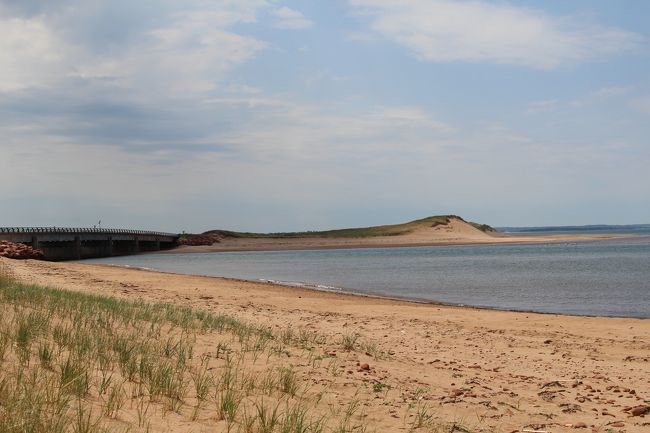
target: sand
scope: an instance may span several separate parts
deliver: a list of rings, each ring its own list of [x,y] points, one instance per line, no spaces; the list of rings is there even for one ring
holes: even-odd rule
[[[436,421],[457,422],[475,431],[520,432],[535,430],[554,432],[573,431],[584,423],[587,432],[650,432],[650,415],[632,417],[624,409],[639,405],[650,405],[650,320],[583,317],[497,311],[404,302],[326,293],[297,288],[220,278],[190,276],[97,265],[0,259],[13,275],[24,281],[82,291],[135,299],[176,303],[226,313],[274,328],[290,326],[313,330],[331,337],[324,350],[332,356],[339,371],[334,373],[331,368],[311,369],[298,358],[292,361],[316,384],[328,383],[328,399],[341,403],[360,397],[369,431],[386,432],[407,431],[414,414],[414,401],[420,401],[429,405]],[[388,355],[380,360],[362,352],[344,352],[338,342],[342,335],[359,333],[365,341],[374,341]],[[384,392],[355,395],[360,385],[387,384]],[[358,364],[369,363],[369,371],[360,371]]]
[[[188,253],[238,251],[308,250],[313,249],[398,247],[487,244],[520,243],[532,242],[577,241],[616,237],[612,235],[560,235],[528,236],[511,235],[497,232],[482,232],[459,218],[450,218],[449,224],[432,227],[424,225],[406,234],[395,236],[382,236],[359,238],[298,237],[278,237],[224,238],[218,243],[212,245],[194,246],[182,246],[160,253]]]

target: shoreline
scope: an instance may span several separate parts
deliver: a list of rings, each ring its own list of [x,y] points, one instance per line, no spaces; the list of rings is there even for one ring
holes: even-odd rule
[[[625,410],[638,405],[650,405],[650,320],[629,318],[592,317],[506,311],[375,298],[259,282],[171,273],[95,264],[1,260],[0,264],[20,281],[84,292],[154,303],[167,303],[233,316],[273,330],[292,328],[296,334],[304,331],[324,336],[322,351],[326,358],[321,367],[311,365],[312,360],[296,352],[288,360],[307,382],[325,385],[326,401],[335,406],[362,398],[365,420],[379,431],[401,431],[414,416],[411,404],[426,403],[435,419],[440,421],[471,420],[470,430],[474,432],[522,432],[526,430],[544,430],[559,433],[574,432],[574,426],[583,424],[597,432],[613,432],[641,433],[647,430],[648,417],[632,416]],[[353,334],[369,348],[353,352],[341,350],[341,341]],[[381,392],[373,392],[373,384],[380,384]],[[365,363],[371,367],[362,371],[358,366]],[[373,356],[375,349],[386,356]]]
[[[434,307],[444,307],[483,311],[508,312],[526,314],[551,315],[567,317],[584,318],[625,319],[645,321],[649,321],[650,317],[640,317],[616,315],[603,315],[542,311],[523,309],[515,309],[456,303],[424,299],[383,295],[364,292],[360,289],[354,289],[327,285],[323,284],[274,280],[261,278],[255,279],[237,278],[217,275],[193,274],[161,270],[137,266],[97,263],[86,263],[80,261],[72,263],[86,264],[96,266],[135,270],[160,274],[165,274],[182,277],[198,277],[240,283],[260,284],[298,290],[311,291],[349,297],[353,297],[382,300],[408,304],[427,305]],[[157,251],[149,254],[158,254]]]
[[[9,271],[14,271],[21,268],[25,271],[37,269],[60,268],[78,268],[89,276],[100,273],[96,270],[105,270],[117,281],[129,281],[128,272],[149,274],[171,283],[186,280],[205,280],[218,287],[223,282],[225,286],[248,285],[274,292],[286,292],[290,295],[312,295],[316,297],[332,298],[350,302],[368,300],[396,306],[407,307],[414,306],[435,309],[446,309],[473,312],[511,314],[515,315],[556,316],[562,318],[604,320],[618,320],[646,322],[650,325],[648,318],[644,318],[621,316],[607,316],[572,314],[529,310],[519,310],[451,303],[422,299],[393,297],[360,292],[352,292],[353,289],[334,287],[343,291],[320,289],[308,284],[260,279],[248,279],[198,274],[188,274],[170,271],[163,271],[150,268],[124,265],[76,262],[48,262],[36,260],[15,260],[0,258],[0,270],[8,264]],[[52,273],[46,271],[41,275],[37,272],[29,277],[29,272],[18,273],[19,280],[38,284],[42,284],[42,276],[46,279]],[[58,272],[53,274],[63,278],[54,278],[58,282],[67,281],[64,274]],[[92,288],[96,282],[104,281],[91,279],[89,286]],[[62,289],[67,285],[61,285]]]

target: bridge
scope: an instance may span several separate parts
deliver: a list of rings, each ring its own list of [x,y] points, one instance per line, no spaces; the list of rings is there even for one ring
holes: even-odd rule
[[[16,243],[22,243],[41,250],[47,260],[76,260],[80,259],[135,254],[143,252],[151,252],[174,247],[179,239],[178,234],[151,231],[116,229],[90,228],[29,227],[0,227],[0,240],[5,240]]]

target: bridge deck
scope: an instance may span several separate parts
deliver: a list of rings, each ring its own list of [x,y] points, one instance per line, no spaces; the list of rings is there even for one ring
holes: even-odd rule
[[[43,251],[46,259],[53,260],[63,260],[133,254],[170,248],[176,245],[179,238],[178,234],[154,231],[119,229],[93,228],[28,227],[0,227],[0,239],[18,243],[27,244]]]

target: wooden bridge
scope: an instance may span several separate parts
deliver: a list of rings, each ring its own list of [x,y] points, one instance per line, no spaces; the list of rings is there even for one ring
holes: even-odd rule
[[[90,228],[29,227],[0,227],[0,240],[26,244],[38,249],[42,250],[47,260],[75,260],[87,258],[103,257],[134,254],[172,248],[177,244],[179,238],[178,234],[151,231],[116,229]]]

